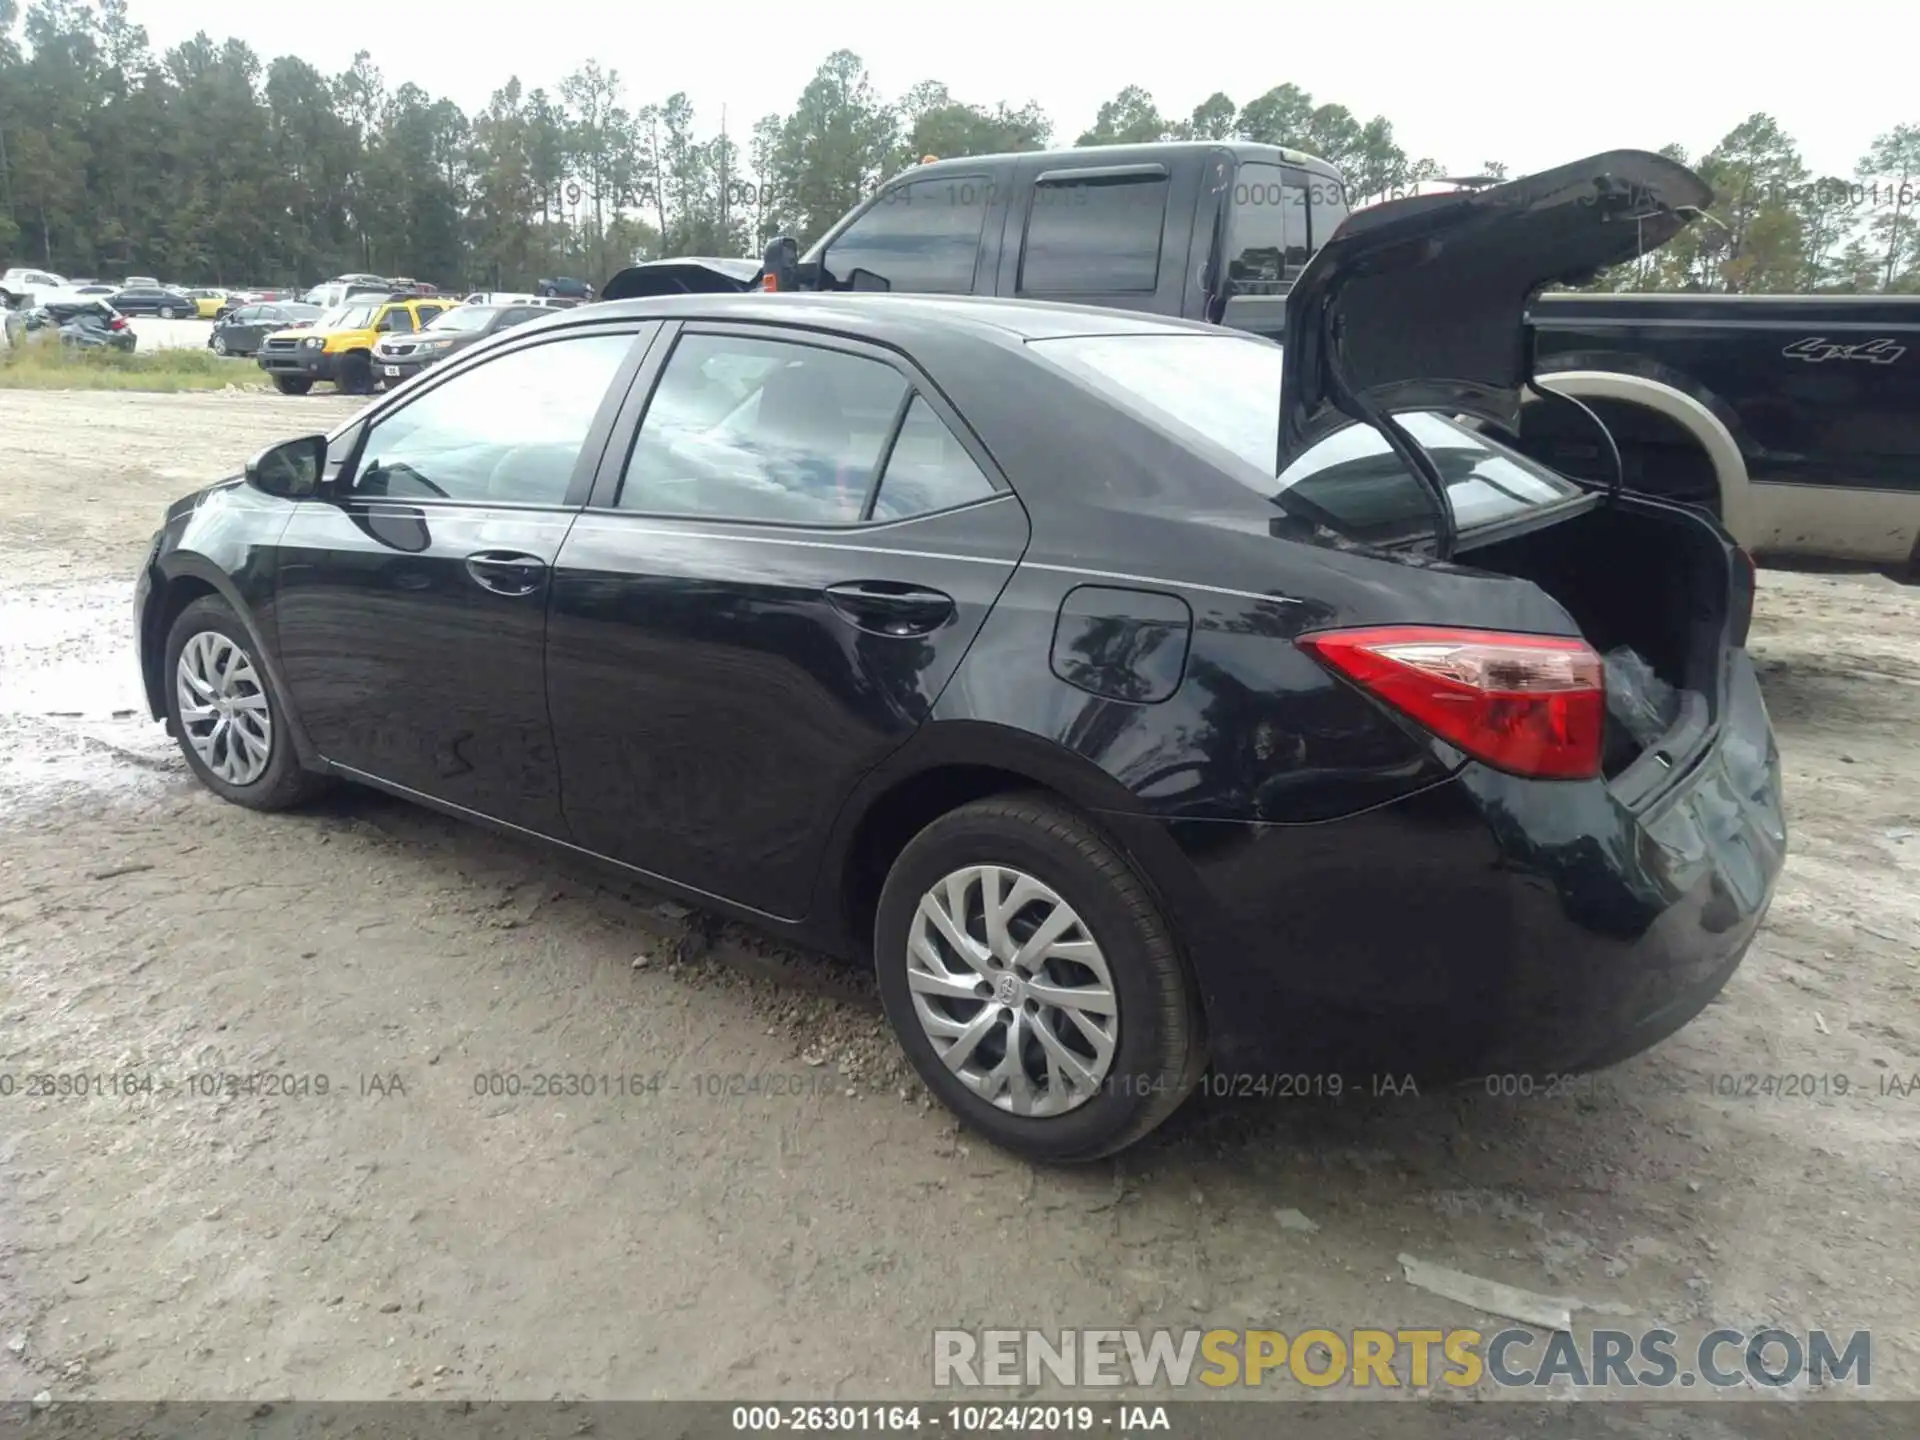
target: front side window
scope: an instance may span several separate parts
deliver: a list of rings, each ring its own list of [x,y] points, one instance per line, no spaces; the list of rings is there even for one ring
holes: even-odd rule
[[[981,233],[987,208],[989,184],[983,176],[920,180],[889,188],[829,246],[823,263],[838,283],[846,285],[856,267],[884,278],[893,291],[927,293],[969,293],[972,289]]]
[[[1301,172],[1290,172],[1277,165],[1248,161],[1237,169],[1231,200],[1232,205],[1228,247],[1230,276],[1236,293],[1249,295],[1280,293],[1305,264],[1309,254],[1308,196]]]
[[[409,333],[414,330],[414,319],[411,313],[402,306],[386,310],[379,318],[377,327],[381,332],[392,333],[396,332]]]
[[[1017,285],[1022,294],[1066,296],[1153,292],[1157,286],[1169,182],[1162,174],[1047,181],[1034,186]]]
[[[357,497],[454,500],[471,503],[563,504],[591,424],[635,339],[629,334],[572,337],[499,355],[456,376],[372,424],[352,488]]]
[[[1348,196],[1346,186],[1335,178],[1315,174],[1308,177],[1307,186],[1310,230],[1313,245],[1317,247],[1325,244],[1349,213]]]
[[[1260,339],[1228,335],[1135,334],[1030,340],[1028,348],[1086,382],[1106,398],[1164,428],[1244,485],[1272,501],[1278,511],[1371,544],[1394,544],[1432,534],[1432,517],[1426,493],[1376,429],[1356,422],[1325,437],[1276,475],[1283,351]],[[1457,524],[1463,531],[1580,495],[1579,487],[1481,434],[1437,413],[1408,413],[1396,417],[1433,458],[1444,480]]]
[[[906,396],[907,382],[895,368],[876,360],[811,345],[728,335],[691,334],[678,342],[655,388],[625,471],[617,504],[627,510],[807,524],[845,524],[862,518],[885,445]]]

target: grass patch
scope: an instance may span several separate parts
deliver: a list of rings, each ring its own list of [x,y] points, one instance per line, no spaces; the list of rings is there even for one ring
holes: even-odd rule
[[[72,350],[52,341],[37,341],[0,350],[0,388],[47,390],[123,390],[170,392],[216,390],[232,385],[250,389],[262,387],[262,373],[252,361],[218,356],[204,350],[177,348],[128,353],[106,350]]]

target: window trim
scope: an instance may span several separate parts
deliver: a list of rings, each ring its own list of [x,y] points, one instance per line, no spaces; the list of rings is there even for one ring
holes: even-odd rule
[[[870,215],[891,202],[890,195],[916,184],[973,182],[981,187],[984,197],[980,210],[980,226],[974,237],[973,263],[964,288],[959,290],[899,290],[902,294],[964,295],[979,294],[981,265],[987,249],[988,222],[998,190],[991,171],[982,170],[929,176],[908,173],[883,187],[820,246],[818,263],[825,274],[833,274],[831,267],[834,248]]]
[[[756,529],[847,534],[912,523],[1003,500],[1016,493],[980,439],[925,372],[901,351],[838,332],[785,322],[692,319],[666,324],[650,350],[616,421],[582,513],[660,522],[688,522],[745,526]],[[901,375],[907,387],[894,416],[876,466],[875,478],[858,519],[850,521],[817,521],[630,509],[618,506],[618,496],[646,415],[665,370],[682,337],[690,334],[730,336],[835,350],[888,365]],[[988,481],[992,493],[971,501],[885,521],[868,518],[911,402],[917,394],[926,401]]]
[[[451,356],[417,378],[420,386],[390,395],[386,401],[352,418],[348,428],[357,428],[350,451],[335,475],[326,480],[306,503],[342,505],[401,505],[429,509],[484,509],[541,512],[578,512],[584,507],[618,418],[635,380],[664,330],[663,322],[640,320],[606,321],[597,316],[594,323],[583,323],[524,337],[475,353],[475,346]],[[629,345],[590,423],[565,494],[560,502],[482,501],[449,497],[380,497],[356,494],[353,489],[370,432],[388,419],[479,366],[545,344],[611,335],[627,337]]]
[[[1014,274],[1014,296],[1073,302],[1077,297],[1158,294],[1167,262],[1167,232],[1174,195],[1173,177],[1164,165],[1094,167],[1052,170],[1035,177],[1028,189]],[[1147,182],[1162,186],[1162,208],[1154,241],[1154,266],[1151,280],[1143,286],[1113,287],[1070,291],[1031,287],[1027,282],[1026,269],[1033,220],[1046,206],[1038,197],[1044,189],[1109,181],[1116,187]]]

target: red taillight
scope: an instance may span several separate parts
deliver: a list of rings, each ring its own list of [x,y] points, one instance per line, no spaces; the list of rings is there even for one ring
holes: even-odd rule
[[[1298,643],[1341,675],[1473,757],[1504,771],[1540,778],[1587,778],[1599,774],[1605,714],[1603,663],[1592,647],[1577,639],[1435,627],[1399,626],[1326,632],[1301,637]]]
[[[116,331],[127,328],[128,323],[125,317],[116,315],[109,323],[109,329]]]
[[[777,291],[778,287],[777,277],[772,274],[768,274],[762,277],[762,290],[768,292],[773,292]]]

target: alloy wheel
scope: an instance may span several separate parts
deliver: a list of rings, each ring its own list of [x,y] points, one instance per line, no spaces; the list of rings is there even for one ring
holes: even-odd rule
[[[995,865],[975,865],[952,871],[922,895],[908,931],[907,984],[917,1018],[941,1061],[964,1085],[998,1108],[1022,1116],[1047,1117],[1069,1112],[1096,1096],[1109,1073],[1117,1046],[1120,1019],[1115,988],[1102,950],[1075,910],[1049,886],[1018,869]]]
[[[209,771],[222,781],[235,786],[249,786],[263,774],[271,759],[273,739],[271,712],[265,690],[249,656],[237,643],[219,631],[207,630],[192,635],[181,650],[176,672],[176,696],[184,737]]]
[[[212,348],[216,354],[224,356],[228,353],[228,345],[225,337],[217,334],[213,337]]]

